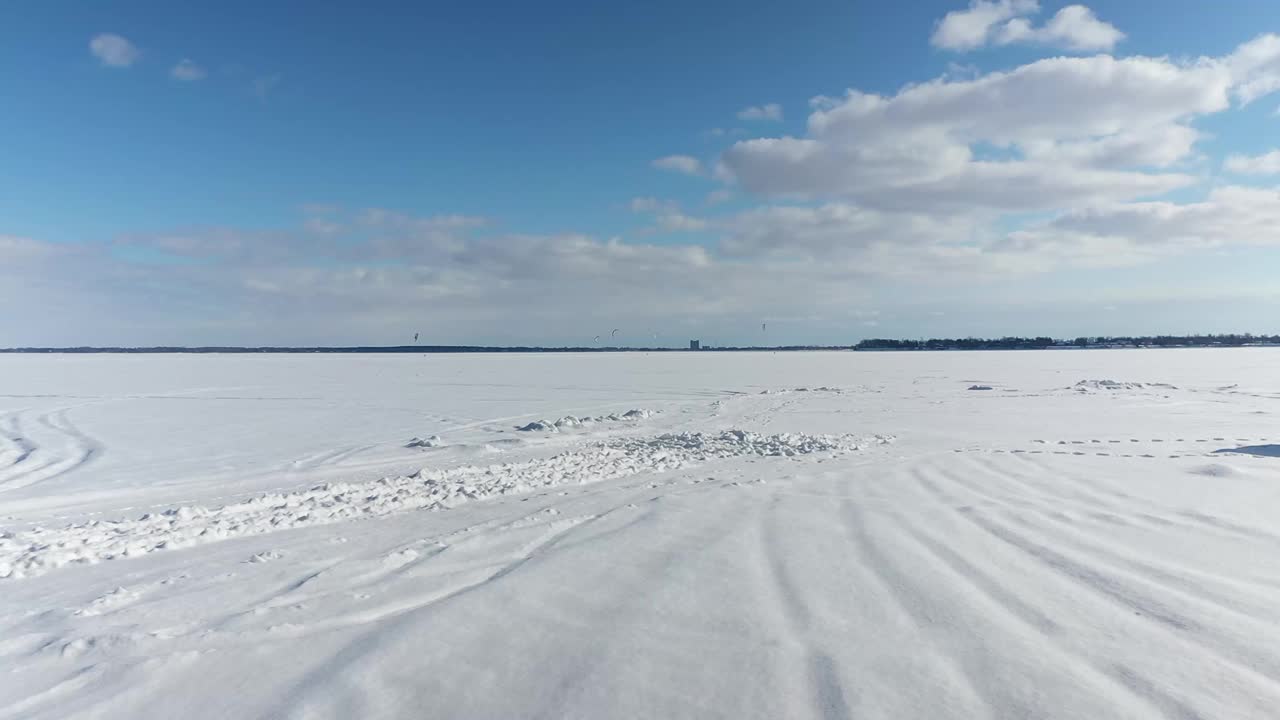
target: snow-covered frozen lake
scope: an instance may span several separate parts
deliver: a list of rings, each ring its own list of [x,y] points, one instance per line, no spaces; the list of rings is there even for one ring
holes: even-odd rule
[[[0,355],[0,718],[512,718],[522,717],[642,718],[1262,718],[1280,714],[1280,349],[952,353],[694,353],[558,355]]]

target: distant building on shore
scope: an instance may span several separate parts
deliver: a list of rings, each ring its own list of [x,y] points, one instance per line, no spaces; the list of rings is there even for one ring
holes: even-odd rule
[[[689,349],[695,351],[700,350],[701,348],[700,340],[690,340]]]

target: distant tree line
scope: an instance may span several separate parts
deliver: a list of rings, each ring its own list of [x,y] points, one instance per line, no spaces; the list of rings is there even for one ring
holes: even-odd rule
[[[917,340],[885,339],[880,338],[863,340],[854,346],[854,350],[1006,350],[1064,348],[1175,347],[1235,347],[1255,345],[1280,345],[1280,335],[1257,335],[1245,333],[1239,334],[1129,336],[1114,336],[1080,337],[1070,340],[1045,337],[1006,337],[993,339],[975,338],[936,338]]]
[[[997,349],[1044,349],[1055,345],[1055,339],[1048,337],[1025,338],[1021,337],[1005,337],[997,339],[965,338],[934,338],[922,340],[872,339],[864,340],[855,345],[855,350],[974,350]]]

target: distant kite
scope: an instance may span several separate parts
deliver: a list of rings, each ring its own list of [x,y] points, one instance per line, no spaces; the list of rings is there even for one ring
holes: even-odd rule
[[[611,338],[616,336],[617,332],[620,330],[616,328],[612,330],[611,334]]]
[[[594,337],[594,342],[599,343],[600,339],[600,336],[598,335]]]
[[[419,333],[415,333],[414,337],[414,341],[415,343],[417,342],[419,337]]]
[[[762,332],[765,332],[767,327],[767,324],[763,322],[761,326]]]

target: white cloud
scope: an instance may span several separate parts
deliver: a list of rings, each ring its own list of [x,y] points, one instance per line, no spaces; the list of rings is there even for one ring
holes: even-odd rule
[[[685,155],[669,155],[655,160],[651,163],[653,167],[659,169],[672,171],[690,175],[699,175],[702,171],[702,163],[696,158]]]
[[[1032,160],[1115,169],[1141,167],[1167,168],[1181,162],[1193,154],[1193,146],[1200,138],[1200,133],[1193,128],[1183,124],[1162,124],[1145,131],[1133,132],[1124,131],[1094,139],[1057,141],[1051,140],[1036,141],[1028,140],[1019,145],[1025,157]]]
[[[189,59],[183,59],[171,68],[170,75],[174,79],[187,82],[200,80],[206,77],[206,71],[201,67]]]
[[[401,334],[405,326],[429,331],[443,342],[558,342],[598,331],[584,328],[584,311],[657,328],[679,328],[736,317],[756,318],[762,307],[800,309],[843,302],[859,295],[857,288],[842,288],[839,274],[817,266],[813,276],[803,278],[754,264],[718,260],[704,247],[688,244],[646,244],[572,234],[545,236],[509,234],[481,235],[472,230],[445,231],[446,241],[425,242],[410,236],[391,235],[381,244],[357,231],[362,213],[344,219],[348,232],[336,238],[304,232],[270,233],[222,231],[193,234],[132,237],[127,243],[162,254],[180,253],[199,262],[138,266],[109,256],[39,274],[59,281],[47,294],[82,304],[64,316],[78,320],[61,325],[62,342],[140,342],[137,335],[121,334],[122,323],[106,321],[115,311],[184,290],[199,307],[200,322],[192,322],[189,307],[173,311],[145,333],[148,343],[195,336],[218,342],[352,342],[383,331]],[[0,298],[5,297],[5,275],[31,269],[4,263],[0,270]],[[406,225],[450,225],[437,219],[405,217]],[[0,342],[12,342],[12,328],[0,328]],[[239,308],[252,304],[252,317]],[[102,294],[110,303],[92,302]]]
[[[1227,109],[1231,77],[1217,63],[1202,61],[1180,63],[1165,58],[1131,57],[1118,59],[1103,55],[1083,58],[1051,58],[966,81],[937,80],[910,86],[891,98],[850,91],[840,106],[810,116],[810,132],[845,135],[862,130],[907,137],[921,131],[939,130],[956,133],[965,138],[1009,143],[1045,135],[1072,137],[1104,135],[1136,130]]]
[[[1280,34],[1264,34],[1249,42],[1243,44],[1230,56],[1224,60],[1234,79],[1236,97],[1244,104],[1249,104],[1255,100],[1280,90]]]
[[[1052,58],[969,80],[940,79],[910,86],[889,98],[850,90],[843,99],[819,103],[809,118],[807,137],[760,138],[736,143],[721,156],[724,172],[754,194],[807,198],[839,197],[890,209],[989,208],[999,210],[1055,209],[1115,198],[1130,199],[1159,195],[1196,181],[1183,173],[1149,171],[1150,167],[1168,168],[1190,156],[1198,134],[1187,123],[1199,116],[1228,108],[1232,77],[1218,61],[1175,62],[1161,58],[1096,56],[1085,58]]]
[[[382,244],[360,232],[362,212],[333,221],[346,229],[338,238],[301,232],[280,234],[225,230],[195,234],[134,236],[126,243],[166,255],[179,255],[199,262],[150,268],[146,273],[154,282],[178,282],[210,288],[223,300],[256,298],[272,309],[270,327],[255,332],[282,332],[300,315],[315,316],[338,313],[333,322],[341,328],[356,313],[367,319],[384,312],[401,320],[416,313],[416,300],[431,299],[437,318],[466,334],[466,324],[490,313],[501,313],[509,324],[513,307],[530,316],[578,317],[583,306],[624,317],[646,312],[657,319],[732,314],[756,315],[765,307],[802,310],[859,296],[858,288],[842,287],[850,273],[821,262],[742,255],[724,259],[698,244],[653,245],[578,235],[537,236],[512,234],[480,235],[471,230],[443,231],[447,241],[425,242],[412,235],[394,235],[400,242]],[[678,232],[708,228],[708,221],[683,215],[662,201],[637,203],[641,208],[658,207],[657,221]],[[90,296],[98,283],[89,267],[68,270]],[[433,218],[405,218],[405,226],[452,224]],[[100,262],[104,278],[121,271],[118,260]],[[143,295],[145,285],[121,296]],[[651,292],[654,287],[669,288],[657,296]],[[646,299],[637,307],[635,297]]]
[[[717,224],[724,232],[721,248],[728,256],[794,258],[854,266],[871,277],[972,277],[977,274],[1043,272],[1063,268],[1124,266],[1158,261],[1172,254],[1280,241],[1280,195],[1273,191],[1221,187],[1197,204],[1152,199],[1208,180],[1190,171],[1198,167],[1196,119],[1230,109],[1233,96],[1243,101],[1265,91],[1273,42],[1265,35],[1225,57],[1184,60],[1142,57],[1049,58],[1005,71],[969,78],[954,73],[883,96],[849,90],[843,98],[815,97],[805,136],[760,138],[735,143],[719,158],[717,173],[751,193],[773,198],[826,202],[816,206],[772,206],[751,210]],[[1059,218],[1050,222],[997,233],[995,220],[1016,212],[1051,213]],[[1270,156],[1228,160],[1228,169],[1269,168]]]
[[[813,206],[769,205],[714,219],[689,217],[668,201],[642,197],[631,204],[669,232],[715,231],[722,239],[715,248],[675,241],[652,244],[574,234],[544,236],[487,232],[480,219],[458,215],[420,217],[386,210],[310,212],[297,229],[267,232],[230,229],[131,236],[115,244],[148,252],[116,254],[101,246],[57,244],[0,236],[0,302],[38,304],[63,319],[58,323],[0,324],[0,344],[281,343],[292,344],[396,342],[409,326],[443,342],[512,344],[586,341],[592,336],[591,316],[680,336],[759,327],[760,317],[789,318],[787,325],[821,342],[837,342],[871,314],[851,314],[850,308],[940,307],[951,292],[969,307],[1007,308],[1005,299],[973,283],[1007,283],[1030,272],[1131,265],[1198,250],[1280,243],[1280,192],[1227,186],[1197,203],[1100,203],[1012,233],[996,234],[985,215],[887,211],[839,201]],[[320,232],[306,224],[319,217],[326,223]],[[1151,291],[1139,282],[1132,293]],[[1023,322],[1043,323],[1039,314]]]
[[[776,103],[770,103],[760,106],[750,106],[738,112],[737,117],[742,120],[756,120],[779,121],[783,120],[783,111],[781,106]]]
[[[109,33],[104,33],[94,36],[89,43],[89,48],[91,52],[103,65],[111,67],[129,67],[137,61],[141,53],[130,41],[120,35]]]
[[[1073,51],[1110,50],[1126,36],[1110,23],[1100,20],[1090,8],[1082,5],[1069,5],[1060,9],[1042,27],[1036,27],[1028,17],[1040,11],[1039,4],[1033,0],[973,0],[968,9],[950,12],[937,23],[931,42],[936,47],[960,52],[978,49],[992,43],[1001,45],[1016,44],[1040,44]]]
[[[1034,160],[975,161],[967,147],[942,143],[914,148],[905,154],[901,148],[830,148],[814,141],[783,140],[742,142],[725,154],[735,176],[747,190],[759,194],[806,199],[837,197],[852,199],[876,208],[909,211],[955,212],[976,209],[1007,211],[1049,210],[1112,198],[1128,199],[1155,196],[1195,183],[1195,177],[1177,173],[1156,173],[1077,166]]]
[[[1012,18],[1037,12],[1039,8],[1037,0],[972,0],[968,9],[949,12],[937,23],[930,42],[936,47],[950,50],[963,51],[977,49],[987,44],[994,28],[999,24]]]
[[[1248,156],[1236,154],[1228,156],[1224,162],[1224,167],[1227,171],[1238,174],[1261,175],[1280,175],[1280,149],[1257,156]]]
[[[1214,189],[1204,201],[1182,204],[1165,201],[1133,203],[1113,203],[1069,212],[1044,225],[1012,233],[992,249],[999,252],[1018,253],[1036,257],[1042,262],[1053,257],[1092,257],[1099,263],[1115,264],[1149,260],[1163,255],[1230,246],[1280,246],[1280,190],[1227,186]]]
[[[1027,18],[1016,18],[1008,21],[995,32],[994,41],[998,44],[1041,44],[1076,51],[1112,50],[1126,35],[1109,23],[1099,20],[1091,9],[1082,5],[1070,5],[1059,10],[1043,27],[1035,28]]]
[[[921,248],[963,242],[970,239],[971,225],[962,218],[931,216],[927,214],[889,212],[871,209],[847,203],[828,203],[817,207],[777,205],[759,207],[745,211],[723,221],[724,234],[720,248],[732,257],[774,256],[819,261],[840,261],[859,260],[859,267],[865,272],[893,273],[907,267],[875,266],[871,256],[889,248]]]

